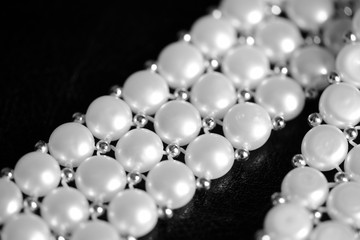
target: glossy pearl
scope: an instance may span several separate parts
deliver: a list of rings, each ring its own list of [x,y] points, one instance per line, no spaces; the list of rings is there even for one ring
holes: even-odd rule
[[[78,123],[65,123],[56,128],[52,133],[50,137],[48,145],[50,154],[58,161],[60,165],[65,166],[69,166],[76,167],[84,160],[88,157],[92,155],[95,147],[94,138],[89,129],[82,125]]]
[[[327,179],[325,177],[321,172],[313,168],[307,167],[300,167],[292,170],[287,174],[283,180],[281,187],[281,191],[291,202],[295,202],[300,204],[308,208],[312,209],[316,209],[322,205],[325,202],[329,192]]]
[[[0,224],[2,224],[13,215],[19,212],[22,208],[23,198],[21,192],[16,184],[6,179],[0,179],[0,190],[1,194],[0,203]]]
[[[89,206],[88,202],[82,193],[75,189],[70,187],[61,187],[54,190],[45,197],[42,202],[41,209],[41,215],[43,218],[56,233],[60,234],[64,234],[71,233],[75,229],[83,222],[87,220],[89,216]]]
[[[176,100],[165,103],[158,111],[155,116],[154,127],[156,132],[164,142],[168,144],[175,143],[181,146],[188,144],[191,141],[199,134],[201,126],[201,120],[200,115],[196,108],[191,104],[184,101]]]
[[[360,156],[360,145],[357,146],[352,148],[349,152],[345,160],[344,164],[345,172],[349,174],[354,181],[360,182],[360,160],[359,162]]]
[[[323,29],[323,35],[322,37],[324,45],[329,49],[336,55],[338,54],[338,53],[343,47],[346,43],[344,39],[345,34],[352,30],[351,26],[352,22],[350,18],[344,17],[342,18],[338,18],[330,19],[324,24]]]
[[[44,196],[59,185],[61,172],[60,167],[57,161],[51,156],[45,153],[37,152],[32,152],[23,156],[17,163],[14,170],[14,178],[17,185],[18,185],[22,192],[28,195],[38,197]]]
[[[197,177],[209,179],[209,180],[214,179],[221,177],[227,173],[231,168],[234,162],[234,152],[233,148],[231,144],[227,139],[220,135],[211,133],[198,136],[196,139],[189,144],[186,150],[185,158],[185,162]]]
[[[124,100],[128,103],[134,113],[141,113],[149,115],[153,115],[157,111],[160,106],[166,102],[169,97],[169,88],[165,79],[158,74],[152,71],[146,70],[136,72],[129,76],[126,80],[123,87],[123,96]]]
[[[113,96],[103,96],[94,100],[90,105],[87,110],[86,115],[86,124],[89,129],[95,137],[100,139],[115,140],[119,139],[120,137],[130,129],[132,122],[132,115],[131,111],[129,107],[124,101]]]
[[[352,24],[353,31],[356,35],[358,39],[359,38],[360,40],[360,8],[358,8],[354,16],[353,15]]]
[[[89,200],[97,202],[107,202],[111,200],[117,193],[125,188],[126,182],[126,175],[124,170],[122,166],[115,159],[105,156],[94,156],[87,159],[82,163],[81,163],[76,172],[75,177],[76,186]]]
[[[255,46],[242,45],[228,51],[223,60],[222,65],[222,70],[227,77],[229,77],[237,88],[246,89],[252,89],[257,87],[258,85],[270,71],[270,63],[268,58],[264,52],[259,48]]]
[[[319,111],[321,115],[326,123],[334,125],[340,128],[345,128],[349,126],[353,126],[357,125],[360,121],[360,93],[358,89],[354,86],[349,84],[343,83],[332,85],[325,89],[319,101]]]
[[[158,61],[158,70],[161,75],[165,78],[170,87],[175,88],[187,88],[191,86],[205,70],[204,58],[199,50],[195,47],[185,42],[176,42],[169,45],[162,50],[159,56]]]
[[[292,53],[303,43],[303,39],[299,30],[295,24],[289,20],[283,18],[277,17],[273,17],[259,25],[255,32],[256,45],[262,47],[266,54],[270,59],[273,62],[281,64],[284,64]]]
[[[354,230],[348,225],[342,223],[338,221],[329,220],[324,222],[320,222],[312,232],[309,238],[309,240],[342,240],[346,239],[351,240],[356,240],[356,234]]]
[[[222,74],[218,72],[209,72],[202,76],[193,86],[191,92],[191,103],[199,110],[200,114],[204,117],[211,116],[219,119],[223,118],[228,109],[235,104],[237,99],[235,89],[232,82],[226,77]]]
[[[262,146],[267,141],[270,136],[272,128],[272,125],[270,117],[266,110],[257,104],[251,103],[241,103],[232,107],[227,113],[224,118],[223,125],[223,129],[225,137],[230,141],[235,148],[245,149],[250,150],[254,150]]]
[[[117,232],[113,226],[108,223],[104,221],[99,220],[95,220],[93,221],[89,221],[85,223],[80,225],[74,232],[71,237],[70,240],[97,240],[101,239],[112,240],[120,240],[120,238]]]
[[[8,221],[4,226],[2,230],[1,237],[2,240],[20,240],[24,239],[39,240],[47,240],[51,239],[51,234],[49,228],[45,222],[41,218],[34,214],[21,214],[16,216],[15,216]]]
[[[344,135],[337,127],[330,125],[320,125],[313,128],[307,132],[303,139],[301,147],[301,151],[305,158],[308,165],[321,171],[327,171],[331,170],[340,165],[345,158],[347,154],[348,148],[348,143]]]
[[[172,160],[167,160],[159,163],[151,170],[147,176],[146,185],[146,190],[153,198],[158,205],[173,209],[179,208],[185,206],[193,198],[196,189],[195,178],[191,170],[184,164],[180,162]]]
[[[157,222],[157,208],[155,203],[153,199],[145,192],[141,190],[135,189],[127,190],[121,192],[111,201],[107,211],[109,220],[112,225],[116,228],[121,235],[129,235],[135,237],[140,237],[145,235],[151,231],[155,226]]]
[[[117,143],[115,153],[116,159],[119,161],[126,171],[131,172],[139,172],[141,173],[146,172],[153,168],[161,159],[163,155],[163,144],[161,140],[158,135],[151,131],[147,129],[133,129],[124,135]]]
[[[348,44],[342,48],[342,49],[337,56],[336,61],[336,67],[343,81],[351,83],[355,85],[359,88],[360,86],[360,78],[359,80],[360,72],[360,43],[355,43],[357,44]]]
[[[288,77],[283,76],[275,75],[264,80],[258,87],[256,91],[255,98],[256,102],[267,110],[272,117],[278,116],[282,116],[286,120],[290,120],[296,117],[300,114],[304,107],[305,103],[305,95],[302,89],[299,84],[292,79]]]

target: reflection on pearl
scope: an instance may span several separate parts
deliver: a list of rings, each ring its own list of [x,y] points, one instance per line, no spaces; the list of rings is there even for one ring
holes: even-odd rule
[[[101,239],[112,240],[120,240],[120,237],[119,237],[117,232],[114,227],[107,222],[99,220],[93,220],[80,225],[74,232],[71,237],[71,240],[97,240]]]
[[[13,215],[17,213],[21,210],[22,206],[23,199],[22,194],[17,185],[11,181],[8,180],[4,178],[0,178],[0,191],[1,195],[0,202],[0,224],[2,224]]]
[[[333,54],[337,55],[338,53],[343,47],[346,43],[344,40],[344,35],[353,29],[351,27],[352,23],[351,19],[347,17],[342,17],[344,18],[338,18],[330,19],[324,24],[323,29],[323,35],[322,39],[325,46],[333,52]]]
[[[329,220],[324,222],[320,222],[313,231],[310,236],[309,240],[346,240],[344,239],[355,240],[356,238],[356,233],[350,226],[338,221]]]
[[[357,145],[357,146],[351,149],[348,154],[345,160],[344,164],[345,172],[349,174],[353,180],[360,182],[360,160],[359,162],[360,156],[360,145]]]
[[[336,67],[343,81],[351,83],[355,85],[359,88],[360,86],[360,77],[359,79],[360,73],[360,43],[357,43],[353,44],[348,44],[342,48],[342,49],[337,56],[336,61]]]
[[[353,23],[352,27],[355,34],[356,34],[357,38],[359,38],[360,40],[360,8],[358,8],[354,16],[353,17],[352,23]]]

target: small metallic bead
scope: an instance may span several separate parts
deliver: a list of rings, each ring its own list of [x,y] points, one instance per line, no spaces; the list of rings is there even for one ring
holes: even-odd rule
[[[256,240],[271,240],[270,236],[267,234],[266,234],[264,230],[260,230],[256,232],[255,237]]]
[[[340,83],[341,81],[341,79],[339,75],[335,72],[330,72],[328,76],[327,77],[328,82],[331,84]]]
[[[204,129],[209,130],[213,130],[216,126],[216,122],[214,118],[212,117],[205,117],[202,121],[202,125]]]
[[[90,211],[91,216],[95,217],[99,217],[103,215],[105,211],[105,206],[101,203],[92,203],[90,206],[89,213]]]
[[[287,67],[288,66],[282,65],[275,65],[273,70],[274,72],[274,73],[278,74],[287,75],[289,71]]]
[[[272,203],[274,206],[280,204],[284,204],[286,202],[286,198],[280,193],[278,192],[274,192],[276,193],[272,194],[271,199]]]
[[[180,149],[179,145],[175,144],[169,144],[166,148],[165,150],[167,154],[168,155],[173,158],[177,157],[181,153],[181,149]]]
[[[246,44],[250,46],[253,46],[255,43],[255,38],[252,36],[247,36],[245,42],[246,40]]]
[[[37,142],[34,147],[36,151],[39,151],[43,153],[47,153],[48,151],[48,147],[47,143],[41,140]]]
[[[302,167],[306,166],[306,162],[305,159],[302,154],[297,154],[293,156],[292,161],[292,165],[295,167]]]
[[[136,240],[138,239],[134,237],[129,235],[121,235],[121,239],[124,240]]]
[[[0,178],[7,178],[9,180],[13,180],[14,176],[14,171],[12,169],[8,168],[3,168],[0,173]]]
[[[277,16],[281,14],[282,12],[282,10],[280,6],[273,4],[275,5],[270,6],[270,11],[273,15]]]
[[[323,217],[323,213],[319,210],[315,210],[312,212],[313,216],[313,220],[315,224],[319,223],[322,217]]]
[[[246,102],[251,100],[253,96],[250,90],[248,90],[242,89],[244,90],[239,90],[237,93],[237,95],[239,102]]]
[[[151,60],[149,60],[145,62],[145,68],[154,72],[157,71],[158,67],[155,61]]]
[[[70,239],[66,237],[61,235],[57,235],[56,237],[55,235],[55,240],[67,240]]]
[[[138,172],[132,172],[128,173],[127,177],[127,181],[129,185],[135,185],[141,182],[142,178],[141,174]]]
[[[308,123],[311,127],[315,127],[320,125],[322,122],[322,118],[320,114],[318,113],[313,113],[309,115],[307,119]]]
[[[218,60],[216,59],[212,59],[210,60],[209,61],[208,66],[213,70],[217,70],[219,68],[220,64]]]
[[[84,124],[85,122],[85,115],[81,113],[77,112],[72,115],[73,121],[77,123]]]
[[[179,40],[182,40],[186,42],[190,42],[191,40],[191,36],[188,32],[182,31],[181,30],[178,34],[179,38]]]
[[[347,43],[352,43],[357,41],[357,38],[355,34],[351,32],[347,32],[344,36],[344,41]]]
[[[344,6],[343,9],[344,14],[349,17],[351,17],[353,15],[353,11],[352,7],[348,6]]]
[[[173,217],[173,210],[169,208],[165,207],[159,207],[158,210],[158,214],[159,218],[164,219],[169,219]]]
[[[111,95],[116,97],[119,98],[122,96],[122,88],[120,86],[116,85],[115,85],[111,87],[109,92],[110,94]]]
[[[350,180],[350,178],[348,174],[344,172],[337,172],[334,177],[334,181],[337,183],[349,182]]]
[[[28,197],[24,199],[23,204],[24,210],[31,212],[35,212],[36,211],[40,208],[40,204],[39,204],[38,200],[32,197]]]
[[[305,94],[306,98],[311,99],[315,99],[318,95],[319,94],[318,90],[317,90],[313,88],[308,88],[306,89],[305,90]]]
[[[145,126],[148,122],[148,117],[147,119],[146,115],[138,113],[139,114],[136,114],[133,118],[133,122],[136,126],[141,128]]]
[[[221,10],[220,10],[217,8],[211,8],[210,7],[209,12],[215,19],[219,19],[221,18],[223,14],[222,14]]]
[[[305,38],[305,43],[309,45],[320,45],[322,42],[322,40],[320,36],[319,35],[311,34],[309,35]]]
[[[187,101],[190,97],[190,93],[185,89],[176,89],[174,93],[174,95],[178,100],[182,100]]]
[[[104,140],[99,140],[96,145],[96,150],[101,154],[105,154],[109,152],[110,152],[111,148],[110,143],[108,141]]]
[[[273,129],[276,131],[283,129],[286,125],[285,119],[281,116],[277,116],[273,118],[272,121]]]
[[[358,132],[356,128],[352,127],[347,127],[349,128],[345,128],[344,131],[345,136],[349,141],[354,140],[357,138],[358,134]]]
[[[245,161],[249,159],[250,153],[248,150],[244,149],[236,149],[234,153],[234,156],[235,160],[240,161]]]
[[[64,168],[63,170],[62,168],[61,175],[61,179],[67,183],[68,183],[74,180],[75,176],[75,173],[73,169],[71,168]]]
[[[208,179],[200,177],[201,178],[197,178],[196,181],[196,186],[198,189],[202,189],[206,190],[210,189],[211,183],[212,182]]]

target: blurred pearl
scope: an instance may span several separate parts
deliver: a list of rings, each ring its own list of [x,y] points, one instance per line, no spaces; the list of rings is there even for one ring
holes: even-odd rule
[[[161,159],[163,155],[163,144],[161,140],[157,134],[147,129],[141,128],[139,129],[134,129],[125,134],[117,143],[115,153],[116,159],[119,161],[126,171],[131,172],[139,172],[141,173],[146,172],[153,168]]]
[[[222,65],[222,70],[226,76],[228,76],[233,82],[237,88],[248,89],[252,89],[257,87],[257,86],[270,71],[270,63],[268,58],[264,52],[259,47],[246,45],[242,45],[228,51],[223,60]]]
[[[146,114],[149,115],[153,115],[157,111],[160,106],[166,102],[169,96],[169,88],[165,79],[158,74],[152,71],[146,70],[136,72],[129,76],[126,80],[123,87],[123,96],[124,100],[128,103],[131,108],[133,112]]]
[[[324,89],[328,84],[326,77],[329,73],[335,71],[335,58],[331,52],[325,48],[315,45],[309,45],[295,51],[290,58],[289,69],[291,73],[293,78],[300,83],[303,87],[307,88]]]
[[[112,240],[120,240],[120,237],[119,237],[117,232],[113,226],[108,223],[104,221],[99,220],[95,220],[93,221],[89,221],[85,223],[80,225],[74,232],[71,237],[70,240],[97,240],[101,239]]]
[[[186,165],[190,167],[190,168],[197,177],[209,179],[209,180],[214,179],[221,177],[227,173],[231,168],[234,162],[234,152],[233,148],[231,144],[227,139],[220,135],[216,134],[205,134],[199,136],[193,141],[189,144],[186,150],[185,159]]]
[[[305,239],[310,233],[313,225],[312,221],[312,217],[309,211],[300,205],[292,203],[287,203],[283,204],[279,204],[272,208],[267,214],[265,218],[264,228],[265,232],[269,235],[271,239],[284,240],[290,239],[295,240]]]
[[[358,39],[359,38],[360,40],[360,7],[356,12],[354,16],[353,15],[352,24],[353,31],[356,35]]]
[[[31,196],[40,197],[45,195],[58,186],[60,181],[61,176],[61,172],[60,167],[57,161],[51,156],[45,153],[37,152],[32,152],[23,156],[17,163],[14,170],[14,175],[15,181],[23,193]]]
[[[344,46],[337,56],[336,61],[336,67],[343,81],[351,83],[355,85],[359,88],[360,86],[360,77],[359,79],[360,73],[360,43],[356,43],[354,44],[348,44]]]
[[[124,170],[122,166],[115,159],[105,156],[94,156],[87,159],[81,163],[76,172],[75,176],[76,186],[90,201],[101,202],[107,202],[111,200],[117,193],[125,188],[126,182],[126,175]]]
[[[75,189],[70,187],[61,187],[56,189],[51,192],[43,199],[41,207],[41,215],[43,218],[56,233],[64,235],[64,234],[71,233],[75,229],[83,222],[88,219],[89,215],[89,206],[88,202],[81,192]]]
[[[95,147],[94,138],[89,129],[82,125],[78,123],[65,123],[56,128],[52,133],[50,137],[48,145],[50,154],[58,161],[60,165],[64,166],[69,167],[69,166],[76,167],[84,160],[88,157],[92,155]]]
[[[325,46],[333,52],[333,54],[337,55],[338,53],[343,47],[346,43],[344,39],[345,34],[351,31],[351,26],[352,22],[350,18],[344,17],[342,18],[338,18],[330,19],[324,24],[323,29],[323,35],[322,39]]]
[[[191,45],[185,42],[176,42],[169,45],[162,50],[159,56],[158,61],[158,70],[161,75],[166,79],[170,87],[175,88],[187,88],[191,86],[198,78],[204,71],[205,67],[204,63],[204,59],[201,53],[198,49]]]
[[[258,148],[262,146],[267,141],[270,136],[272,128],[272,125],[270,117],[266,110],[257,104],[253,103],[241,103],[232,107],[227,113],[224,118],[223,125],[223,129],[225,137],[230,141],[235,148],[246,149],[250,151]]]
[[[324,222],[320,222],[312,232],[310,236],[309,240],[346,240],[344,239],[351,240],[356,240],[356,233],[350,226],[337,221],[329,220]]]
[[[222,73],[216,72],[209,72],[202,76],[193,86],[191,90],[191,103],[199,110],[200,114],[204,117],[211,116],[219,119],[223,118],[223,117],[230,107],[234,105],[237,99],[235,89],[232,82],[226,77]]]
[[[312,209],[316,209],[322,205],[325,202],[329,192],[327,179],[325,177],[321,172],[313,168],[307,167],[300,167],[292,170],[286,175],[282,182],[281,189],[282,194],[286,196],[291,202],[298,203],[308,208]]]
[[[191,170],[184,164],[178,161],[170,160],[159,162],[147,175],[146,186],[146,190],[154,199],[156,203],[160,206],[169,208],[174,209],[182,207],[186,205],[191,200],[195,193],[196,187],[195,182],[195,178]]]
[[[155,116],[154,127],[156,132],[164,142],[168,144],[175,143],[181,146],[188,144],[191,141],[199,134],[201,126],[201,120],[200,115],[196,108],[191,104],[184,101],[176,100],[165,103],[157,112]]]
[[[360,160],[359,162],[360,156],[360,145],[357,145],[357,146],[351,149],[348,154],[345,160],[344,164],[345,172],[349,174],[350,174],[351,178],[352,179],[356,181],[360,182]]]
[[[292,53],[295,50],[303,43],[303,39],[299,30],[294,23],[289,20],[283,18],[277,17],[273,17],[259,25],[255,32],[255,40],[257,45],[263,48],[263,49],[272,62],[275,62],[280,64],[284,64]]]
[[[360,93],[358,89],[354,86],[349,84],[343,83],[335,84],[328,87],[325,90],[322,94],[319,101],[319,111],[322,117],[326,123],[334,125],[340,128],[345,128],[349,126],[353,126],[357,125],[360,121]]]
[[[51,234],[49,229],[46,223],[38,216],[34,214],[21,214],[16,216],[15,216],[8,221],[4,226],[2,230],[1,237],[2,240],[22,240],[26,239],[37,240],[47,240],[51,239]]]
[[[99,139],[116,140],[118,139],[125,133],[130,129],[132,122],[132,115],[131,111],[129,107],[124,101],[113,96],[103,96],[94,100],[90,105],[87,110],[85,120],[86,118],[86,124],[89,129],[95,137]]]
[[[151,231],[155,226],[157,222],[157,208],[155,203],[153,199],[144,191],[136,189],[130,189],[120,192],[110,203],[108,209],[108,217],[109,221],[118,231],[122,235],[129,235],[133,237],[140,237],[145,235]]]
[[[23,199],[22,194],[16,184],[4,178],[0,178],[0,190],[1,194],[0,203],[0,225],[1,225],[11,216],[19,212],[22,208]]]
[[[345,158],[348,150],[348,143],[344,135],[337,127],[330,125],[320,125],[315,127],[308,131],[304,137],[302,142],[301,151],[305,158],[308,165],[321,171],[327,171],[331,170],[340,165]]]
[[[302,89],[299,84],[292,79],[288,77],[280,75],[275,75],[264,80],[258,87],[255,94],[255,98],[256,102],[267,110],[272,117],[278,116],[282,116],[286,120],[290,120],[298,116],[301,112],[304,107],[305,103],[305,95]]]

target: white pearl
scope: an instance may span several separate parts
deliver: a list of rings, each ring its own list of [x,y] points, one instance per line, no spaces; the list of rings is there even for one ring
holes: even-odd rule
[[[358,8],[354,16],[353,17],[352,22],[352,26],[353,30],[357,37],[358,38],[360,39],[360,8]]]
[[[257,86],[270,71],[270,63],[268,58],[264,52],[259,47],[246,45],[242,45],[228,51],[223,60],[222,65],[222,70],[226,76],[228,76],[233,82],[237,88],[248,89],[252,89],[257,87]]]
[[[124,170],[120,163],[114,159],[106,156],[94,156],[87,159],[77,168],[75,176],[76,186],[90,201],[101,202],[107,202],[111,200],[117,193],[125,188],[126,182],[126,175]]]
[[[284,240],[289,240],[287,239],[296,240],[305,239],[309,235],[311,231],[313,226],[312,219],[310,212],[300,205],[292,203],[286,203],[277,205],[270,210],[267,214],[265,218],[264,227],[265,232],[269,235],[271,239]]]
[[[23,193],[31,196],[40,197],[45,195],[58,186],[60,181],[61,176],[61,172],[60,167],[57,161],[51,156],[45,153],[37,152],[32,152],[23,156],[17,163],[14,170],[14,178],[16,183],[19,187]]]
[[[320,222],[312,232],[309,239],[310,240],[356,240],[356,232],[348,225],[342,223],[342,222],[331,220],[329,220],[324,222]]]
[[[223,125],[223,129],[225,137],[230,141],[235,148],[251,150],[254,150],[262,146],[267,141],[270,136],[272,128],[272,125],[270,117],[266,110],[257,104],[253,103],[241,103],[232,107],[227,113],[224,118]]]
[[[354,226],[354,227],[359,228],[360,226],[360,184],[355,182],[345,182],[347,183],[342,183],[333,188],[328,197],[326,205],[328,214],[332,218]]]
[[[350,174],[351,178],[352,179],[356,181],[360,182],[360,160],[359,162],[360,156],[360,145],[356,145],[358,146],[352,148],[349,152],[345,160],[344,164],[344,168],[346,173]]]
[[[161,75],[166,79],[170,87],[175,88],[187,88],[191,86],[205,70],[204,58],[199,50],[195,47],[185,42],[176,42],[169,45],[162,50],[159,56],[158,61],[158,70]]]
[[[147,176],[146,185],[146,190],[154,199],[157,204],[161,206],[167,207],[171,209],[176,209],[185,206],[193,198],[196,189],[195,178],[191,170],[184,164],[178,161],[172,160],[167,160],[159,163],[151,170]]]
[[[131,172],[139,172],[141,173],[146,172],[153,168],[161,159],[163,155],[163,144],[161,140],[158,135],[151,131],[147,129],[139,128],[141,129],[134,129],[125,134],[117,143],[115,153],[116,159],[119,161],[126,171]]]
[[[25,239],[38,240],[47,240],[52,239],[51,234],[49,228],[45,222],[38,216],[34,214],[21,214],[16,216],[15,216],[8,221],[5,225],[2,230],[1,237],[2,240],[21,240]]]
[[[94,100],[90,105],[87,110],[85,120],[86,118],[86,124],[89,129],[95,137],[99,139],[116,140],[118,139],[125,133],[130,129],[132,122],[132,115],[131,111],[129,107],[124,101],[113,96],[103,96]]]
[[[179,100],[176,100],[165,103],[156,113],[154,123],[154,127],[156,132],[164,142],[168,144],[175,143],[181,146],[188,144],[191,141],[199,134],[201,127],[201,120],[200,115],[196,108],[191,104],[187,102]]]
[[[117,232],[114,227],[107,222],[99,220],[95,220],[93,221],[89,221],[85,223],[80,225],[74,232],[71,237],[70,240],[97,240],[101,239],[112,240],[120,240],[120,238]]]
[[[264,80],[258,87],[255,94],[255,98],[256,102],[267,110],[272,117],[278,116],[282,116],[285,120],[289,120],[293,119],[299,115],[303,109],[305,104],[305,95],[302,89],[299,84],[292,79],[288,77],[280,75],[275,75]]]
[[[255,32],[255,40],[257,45],[263,48],[263,49],[272,62],[284,64],[292,53],[303,43],[303,39],[299,30],[295,24],[289,20],[283,18],[277,17],[273,17],[259,25]]]
[[[323,173],[313,168],[307,167],[300,167],[292,170],[287,174],[283,180],[281,187],[281,191],[291,202],[295,202],[300,204],[308,208],[312,209],[316,209],[322,205],[325,202],[329,192],[327,180]]]
[[[4,178],[0,180],[0,190],[1,194],[0,203],[0,224],[2,224],[13,215],[19,212],[22,208],[23,199],[22,194],[19,189],[17,185],[11,181],[8,180]]]
[[[209,179],[209,180],[214,179],[221,177],[227,173],[231,168],[234,162],[234,152],[233,148],[231,144],[227,139],[220,135],[210,133],[212,134],[205,134],[199,136],[189,144],[186,150],[185,158],[185,162],[190,168],[194,173],[197,177]]]
[[[48,145],[50,154],[58,161],[60,165],[65,166],[69,166],[76,167],[84,160],[88,157],[92,155],[95,147],[94,138],[89,129],[82,125],[78,123],[65,123],[56,128],[52,133],[49,139]]]
[[[232,82],[226,77],[222,73],[216,72],[210,72],[203,75],[193,86],[191,90],[191,103],[199,110],[200,114],[204,117],[211,116],[220,119],[225,115],[229,108],[235,104],[237,99],[235,89]]]
[[[344,135],[337,127],[330,125],[320,125],[313,128],[307,132],[303,139],[301,147],[301,151],[305,158],[308,165],[321,171],[328,171],[333,169],[340,165],[345,158],[348,150],[348,143]]]
[[[141,113],[149,115],[153,115],[157,111],[160,106],[166,102],[169,96],[169,88],[165,79],[158,74],[152,71],[146,70],[142,70],[134,73],[127,78],[124,84],[123,89],[123,95],[124,100],[128,103],[134,113]]]
[[[334,125],[340,128],[345,128],[349,126],[353,126],[357,125],[360,121],[360,92],[355,86],[345,83],[341,83],[339,84],[334,84],[326,88],[324,92],[323,92],[319,101],[319,111],[321,115],[326,123]]]
[[[206,56],[217,59],[221,55],[234,45],[237,39],[237,34],[235,29],[232,25],[231,22],[223,18],[217,19],[211,16],[205,16],[198,19],[193,25],[190,32],[191,39],[195,46],[199,48]]]
[[[351,83],[355,85],[359,88],[360,86],[360,78],[359,80],[360,72],[360,43],[356,43],[354,44],[348,44],[344,46],[337,56],[336,61],[336,67],[343,81]]]
[[[64,234],[71,233],[75,229],[83,222],[87,220],[89,216],[89,206],[88,202],[82,193],[75,189],[70,187],[61,187],[56,189],[51,192],[43,199],[41,207],[41,215],[43,218],[56,233],[60,234]]]
[[[135,237],[140,237],[145,235],[151,231],[155,226],[158,218],[156,205],[153,199],[145,192],[141,190],[135,189],[130,189],[119,193],[110,203],[107,212],[109,221],[118,231],[122,235],[129,235]]]
[[[346,43],[344,40],[344,35],[353,29],[351,28],[352,22],[350,18],[346,17],[341,17],[343,18],[336,18],[330,19],[324,24],[323,29],[323,34],[322,38],[324,45],[336,55],[338,54],[338,53],[343,47]]]
[[[289,69],[291,73],[293,78],[300,83],[303,87],[307,88],[324,89],[328,84],[325,76],[334,71],[335,69],[335,58],[333,54],[326,48],[315,45],[309,45],[299,49],[294,52],[290,58]]]

